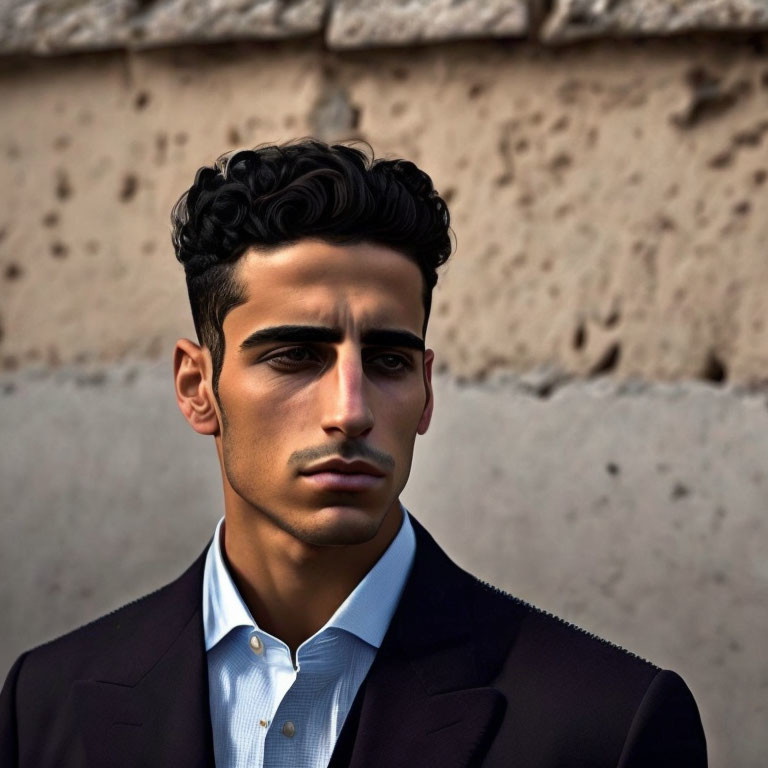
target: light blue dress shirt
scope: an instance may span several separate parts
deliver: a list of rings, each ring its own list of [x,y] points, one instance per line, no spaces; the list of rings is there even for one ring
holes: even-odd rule
[[[318,632],[302,643],[297,651],[295,669],[287,644],[258,627],[233,582],[221,553],[221,518],[206,557],[203,581],[203,617],[209,681],[209,696],[216,768],[326,768],[355,696],[372,663],[388,627],[411,568],[415,551],[415,537],[407,511],[403,508],[403,524],[390,546],[328,621]]]

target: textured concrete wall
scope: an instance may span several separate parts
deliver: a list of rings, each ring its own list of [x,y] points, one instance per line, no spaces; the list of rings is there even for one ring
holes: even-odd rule
[[[768,169],[768,46],[763,38],[614,42],[559,48],[503,40],[387,50],[329,51],[317,35],[312,40],[86,54],[52,59],[0,58],[0,421],[0,604],[4,617],[0,664],[7,667],[15,653],[169,580],[201,550],[222,507],[213,448],[189,433],[175,410],[165,361],[176,336],[192,334],[181,270],[170,249],[167,212],[199,166],[225,150],[309,134],[331,139],[364,137],[382,154],[407,156],[425,166],[451,204],[458,248],[436,294],[430,338],[438,353],[440,407],[432,432],[421,442],[407,501],[459,561],[502,587],[685,674],[701,703],[715,766],[762,766],[768,665],[766,658],[766,449]],[[563,39],[599,19],[591,11],[612,8],[615,32],[633,3],[553,3]],[[434,39],[434,26],[404,22],[391,5],[393,41]],[[279,2],[250,5],[292,35],[310,18],[279,15]],[[324,12],[325,35],[338,22]]]
[[[609,381],[567,384],[541,399],[525,380],[509,378],[467,387],[443,376],[437,381],[435,419],[429,433],[419,441],[405,503],[461,565],[520,597],[684,675],[698,699],[709,740],[712,768],[764,766],[768,653],[766,649],[768,584],[768,521],[763,513],[768,499],[768,414],[765,395],[720,390],[708,385],[618,385]],[[17,375],[1,380],[0,503],[0,606],[3,616],[0,667],[5,670],[20,651],[80,624],[173,578],[203,549],[222,510],[217,461],[211,440],[194,435],[176,409],[167,365],[120,366],[103,371],[65,371],[44,376]]]

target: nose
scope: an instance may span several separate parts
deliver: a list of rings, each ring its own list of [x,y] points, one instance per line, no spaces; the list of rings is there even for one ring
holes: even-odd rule
[[[374,418],[367,389],[367,383],[359,350],[349,349],[341,349],[334,366],[326,375],[323,382],[323,408],[322,427],[326,432],[352,438],[365,436],[373,428]]]

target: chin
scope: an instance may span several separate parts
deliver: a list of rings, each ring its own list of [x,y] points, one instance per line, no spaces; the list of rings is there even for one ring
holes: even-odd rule
[[[369,542],[377,535],[387,513],[374,513],[358,506],[333,505],[322,508],[312,513],[308,521],[309,525],[302,525],[300,530],[293,531],[294,535],[306,543],[317,546],[347,546]]]

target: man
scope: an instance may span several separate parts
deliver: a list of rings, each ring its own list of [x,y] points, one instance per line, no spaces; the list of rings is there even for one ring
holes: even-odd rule
[[[433,411],[432,352],[423,344],[438,267],[450,256],[449,213],[427,175],[405,160],[373,161],[354,148],[307,141],[237,153],[199,171],[194,184],[173,210],[174,246],[183,264],[199,343],[178,341],[173,362],[178,407],[196,432],[214,437],[221,465],[225,513],[208,548],[177,582],[19,658],[2,692],[0,752],[3,767],[129,766],[310,767],[406,767],[706,766],[706,748],[696,705],[683,680],[474,579],[454,565],[398,500],[410,472],[415,436],[427,431]]]

